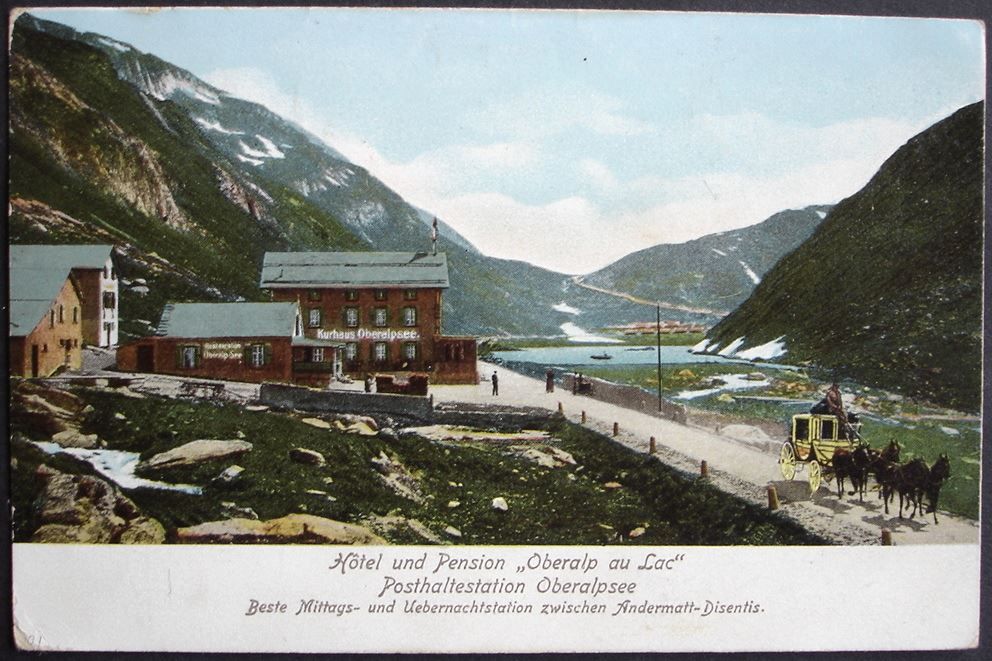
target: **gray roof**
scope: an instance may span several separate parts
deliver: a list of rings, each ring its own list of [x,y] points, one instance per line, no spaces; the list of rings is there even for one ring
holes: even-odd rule
[[[442,253],[437,254],[404,252],[267,252],[264,258],[260,284],[261,288],[300,287],[349,288],[360,287],[447,288],[449,284],[446,255]]]
[[[103,269],[107,260],[111,256],[114,246],[103,244],[91,245],[10,245],[10,268],[19,268],[23,267],[36,268],[40,265],[56,266],[68,268]]]
[[[166,305],[156,332],[157,336],[180,338],[266,337],[293,337],[298,313],[298,304],[294,302],[239,302],[235,303],[175,303]]]
[[[9,271],[10,303],[9,330],[11,336],[18,337],[28,335],[46,315],[69,276],[69,268],[50,267],[34,268],[12,267]],[[13,245],[10,252],[13,256]]]

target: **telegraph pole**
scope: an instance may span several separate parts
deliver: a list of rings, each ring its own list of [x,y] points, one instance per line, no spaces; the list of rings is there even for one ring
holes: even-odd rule
[[[657,387],[658,391],[658,411],[662,412],[662,399],[661,388],[662,384],[661,367],[661,336],[660,329],[661,313],[660,302],[659,302],[656,309],[657,313],[656,326],[657,354],[657,377],[658,383]]]

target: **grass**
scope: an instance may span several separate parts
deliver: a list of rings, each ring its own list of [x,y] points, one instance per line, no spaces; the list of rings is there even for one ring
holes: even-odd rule
[[[239,430],[253,446],[252,451],[233,460],[206,464],[161,475],[169,481],[205,484],[233,462],[244,467],[246,480],[235,488],[206,487],[202,496],[144,488],[126,492],[145,513],[160,520],[171,535],[177,527],[226,518],[224,501],[251,508],[264,520],[299,511],[358,524],[370,517],[390,515],[418,520],[445,540],[467,544],[610,544],[619,542],[656,545],[681,544],[826,544],[787,520],[721,492],[705,482],[683,474],[647,456],[618,445],[601,435],[558,419],[548,419],[554,445],[574,456],[577,465],[550,469],[519,456],[520,447],[474,442],[438,442],[407,434],[388,442],[379,438],[342,434],[309,426],[291,414],[246,411],[237,406],[182,402],[156,398],[136,399],[105,391],[87,389],[78,391],[93,407],[82,430],[96,432],[113,449],[136,451],[144,457],[198,438],[237,438]],[[31,505],[37,487],[31,478],[37,461],[59,462],[63,457],[41,457],[34,447],[19,445],[13,492],[16,538],[27,539],[31,531]],[[379,477],[370,461],[383,451],[415,478],[425,498],[421,504],[397,495]],[[298,464],[288,460],[288,449],[299,446],[322,452],[328,461],[321,467]],[[423,539],[401,529],[383,533],[393,543],[424,543]],[[505,497],[510,509],[504,512],[492,508],[493,497]],[[447,525],[459,529],[464,536],[456,540],[443,534]],[[307,493],[307,489],[325,491],[337,500]],[[635,528],[643,528],[643,535],[622,539]],[[21,427],[17,431],[38,437],[37,431]],[[606,488],[608,482],[619,482],[622,488]],[[459,507],[448,508],[449,501],[459,501]]]

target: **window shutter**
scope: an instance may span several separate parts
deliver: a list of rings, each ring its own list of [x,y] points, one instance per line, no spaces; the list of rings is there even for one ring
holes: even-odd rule
[[[244,366],[251,366],[251,345],[246,343],[243,347],[243,353],[242,357]]]
[[[183,366],[183,349],[182,345],[176,345],[175,349],[176,367],[181,369]]]
[[[263,347],[263,364],[267,365],[271,363],[272,357],[272,349],[271,344],[265,344]]]

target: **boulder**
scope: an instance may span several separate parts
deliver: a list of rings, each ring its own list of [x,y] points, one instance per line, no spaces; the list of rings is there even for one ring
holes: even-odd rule
[[[241,466],[235,464],[228,467],[212,480],[212,483],[220,485],[232,485],[241,481],[245,469]]]
[[[519,453],[520,456],[546,468],[556,468],[568,465],[575,465],[576,463],[571,454],[558,448],[548,446],[539,448],[535,447],[527,448]]]
[[[97,434],[83,434],[77,429],[73,428],[69,428],[52,435],[51,440],[62,447],[69,448],[80,448],[85,449],[94,448],[99,446],[99,440]]]
[[[364,521],[373,531],[390,539],[403,540],[398,543],[410,543],[404,540],[413,539],[418,539],[433,544],[443,544],[442,538],[417,519],[409,519],[399,514],[391,514],[384,516],[373,515]]]
[[[240,440],[199,439],[158,454],[139,463],[135,470],[165,469],[192,465],[206,461],[212,461],[241,455],[253,449],[251,443]]]
[[[340,415],[338,419],[348,427],[355,425],[361,425],[377,432],[379,429],[378,425],[374,419],[369,416],[350,414]]]
[[[454,527],[449,525],[443,531],[450,536],[457,538],[463,537],[461,531]]]
[[[456,508],[460,506],[461,505],[460,501],[454,500],[452,500],[447,503],[447,507],[450,508]]]
[[[289,458],[298,463],[321,466],[326,463],[325,457],[320,452],[300,447],[292,448],[289,452]]]
[[[178,529],[176,538],[179,543],[253,543],[286,544],[296,543],[373,545],[386,544],[385,540],[365,527],[307,514],[290,514],[280,518],[263,521],[239,518],[204,523],[194,526]]]
[[[761,372],[752,372],[747,374],[744,378],[746,380],[755,381],[759,381],[766,380],[766,375]]]
[[[305,418],[301,420],[302,423],[321,429],[330,429],[332,425],[328,422],[319,418]]]
[[[254,520],[258,520],[258,515],[251,507],[240,507],[235,502],[224,501],[220,503],[222,508],[221,512],[223,516],[234,518],[246,518]]]
[[[269,406],[265,405],[248,405],[244,407],[246,411],[256,412],[260,412],[269,410]]]
[[[40,525],[30,538],[33,542],[56,543],[98,543],[157,544],[165,541],[165,530],[157,520],[144,516],[136,505],[111,484],[97,477],[64,473],[43,464],[37,468],[36,477],[42,484],[42,489],[34,504],[35,516]]]
[[[507,501],[502,497],[494,497],[492,501],[491,505],[493,509],[501,511],[508,511],[509,507]]]
[[[614,490],[622,488],[622,484],[618,482],[614,481],[610,481],[603,484],[604,489]]]
[[[398,435],[394,429],[390,427],[385,427],[379,431],[379,435],[382,439],[390,441],[394,441],[398,439]]]

